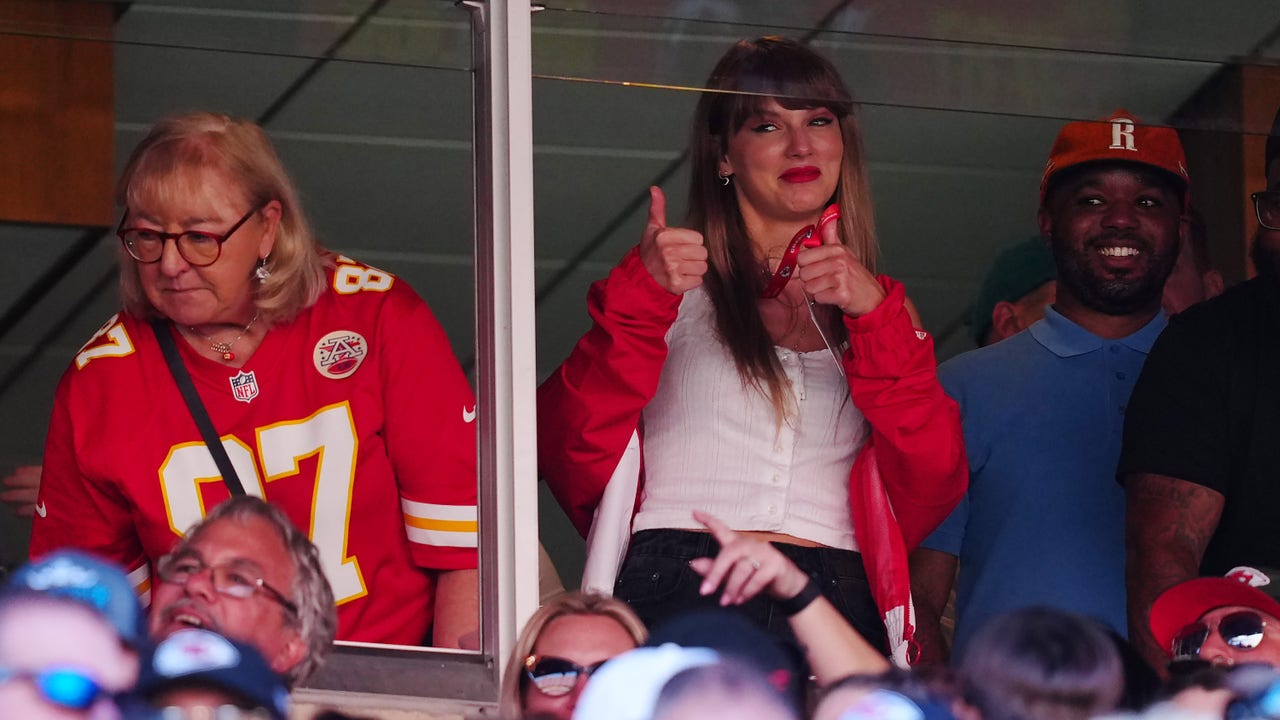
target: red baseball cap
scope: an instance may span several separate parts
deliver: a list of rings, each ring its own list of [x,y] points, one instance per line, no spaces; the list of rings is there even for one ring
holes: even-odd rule
[[[1103,121],[1080,121],[1069,123],[1061,130],[1052,148],[1042,178],[1039,201],[1043,204],[1050,178],[1068,168],[1081,164],[1102,161],[1118,161],[1144,164],[1164,171],[1175,176],[1187,190],[1190,182],[1184,151],[1176,131],[1167,127],[1140,124],[1130,112],[1120,109]]]
[[[1171,655],[1174,635],[1183,628],[1195,622],[1206,613],[1220,607],[1241,606],[1264,612],[1280,620],[1280,603],[1258,588],[1271,582],[1263,572],[1247,567],[1237,567],[1228,572],[1225,577],[1205,577],[1189,580],[1166,589],[1154,602],[1149,617],[1150,628],[1161,650],[1167,655]]]

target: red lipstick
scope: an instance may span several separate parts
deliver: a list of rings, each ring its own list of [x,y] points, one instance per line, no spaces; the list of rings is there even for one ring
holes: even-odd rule
[[[817,180],[821,175],[820,169],[814,166],[802,166],[788,169],[780,176],[782,180],[792,183],[805,183]]]

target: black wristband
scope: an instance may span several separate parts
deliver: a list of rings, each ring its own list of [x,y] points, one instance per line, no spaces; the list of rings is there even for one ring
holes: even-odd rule
[[[775,601],[778,608],[788,617],[793,616],[805,609],[822,594],[819,586],[811,576],[800,592],[788,599]]]

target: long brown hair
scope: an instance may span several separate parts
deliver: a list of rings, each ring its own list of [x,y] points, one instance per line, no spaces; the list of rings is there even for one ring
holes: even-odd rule
[[[744,384],[753,386],[769,397],[780,420],[789,414],[792,392],[774,350],[774,345],[756,306],[766,280],[745,227],[734,189],[720,184],[717,174],[719,163],[726,154],[730,137],[771,99],[788,109],[826,108],[838,119],[844,150],[839,180],[832,201],[841,205],[840,236],[872,273],[876,269],[877,246],[860,134],[854,114],[853,98],[829,60],[794,40],[774,36],[739,41],[719,60],[706,84],[695,111],[690,149],[689,225],[702,232],[709,251],[710,269],[703,280],[715,310],[717,331],[733,357]],[[847,336],[839,310],[822,306],[824,333],[834,342],[843,342]]]

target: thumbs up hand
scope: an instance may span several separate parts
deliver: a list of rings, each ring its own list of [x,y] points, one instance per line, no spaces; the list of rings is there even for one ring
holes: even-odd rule
[[[840,237],[839,210],[833,206],[824,212],[817,232],[820,244],[806,244],[797,257],[799,276],[804,291],[818,303],[838,306],[846,315],[857,317],[870,312],[886,297],[886,293],[872,273],[867,269],[850,248],[842,243]]]
[[[650,203],[648,221],[639,245],[641,260],[652,277],[661,287],[674,294],[681,294],[700,285],[708,268],[708,253],[701,233],[686,228],[668,228],[666,221],[666,199],[661,189],[653,185],[650,189]]]

